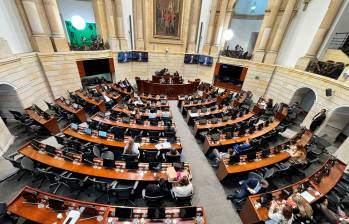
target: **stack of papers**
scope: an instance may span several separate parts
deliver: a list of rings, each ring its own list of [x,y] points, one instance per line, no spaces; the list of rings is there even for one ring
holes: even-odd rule
[[[162,149],[166,149],[171,148],[171,143],[169,142],[162,142],[164,143],[159,143],[154,146],[159,150]]]
[[[308,192],[309,191],[305,191],[300,194],[304,199],[310,203],[314,200],[315,200],[315,197]]]

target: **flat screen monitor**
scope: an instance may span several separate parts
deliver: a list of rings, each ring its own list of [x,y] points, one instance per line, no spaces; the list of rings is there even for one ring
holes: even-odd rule
[[[52,146],[48,145],[45,146],[45,150],[48,154],[55,155],[56,153],[56,148]]]
[[[63,200],[50,198],[48,201],[49,207],[55,211],[60,212],[60,211],[64,211],[65,210],[64,207],[64,202]]]
[[[262,157],[268,157],[270,154],[270,150],[268,149],[263,149],[262,152]]]
[[[132,53],[131,51],[129,52],[119,52],[118,55],[118,62],[121,63],[131,62],[132,60]]]
[[[185,64],[198,64],[199,56],[200,55],[192,54],[185,54],[184,61]]]
[[[200,55],[199,58],[199,64],[202,65],[211,66],[213,62],[213,57],[204,55]]]
[[[147,215],[148,219],[154,219],[152,220],[161,219],[165,219],[166,217],[165,208],[157,207],[150,207],[149,206]]]
[[[157,170],[161,169],[161,163],[159,162],[150,162],[149,165],[149,170],[157,171]]]
[[[233,155],[235,156],[230,156],[229,164],[230,163],[231,164],[235,164],[240,162],[240,156],[238,155]]]
[[[139,167],[138,161],[126,161],[126,169],[138,169]]]
[[[98,131],[98,136],[102,138],[106,138],[107,136],[107,132],[103,131]]]
[[[105,159],[103,159],[103,167],[108,168],[115,168],[116,167],[115,160]]]
[[[92,134],[92,130],[88,128],[85,128],[83,132],[88,135],[91,135]]]
[[[94,206],[86,206],[85,208],[84,206],[83,212],[82,210],[81,216],[85,218],[94,217],[98,216],[99,213]]]
[[[195,218],[197,215],[197,208],[195,207],[188,207],[184,208],[181,208],[180,211],[180,216],[182,219],[186,219]]]
[[[256,159],[256,153],[254,152],[250,152],[248,153],[247,154],[247,161],[252,161]]]
[[[133,215],[133,209],[131,208],[125,208],[119,207],[115,209],[115,217],[122,218],[131,219]]]
[[[137,51],[133,51],[132,54],[132,61],[141,62],[147,62],[148,60],[148,52]]]
[[[37,203],[38,201],[38,193],[36,192],[32,192],[26,191],[22,193],[22,197],[24,198],[26,202],[33,203]]]
[[[71,129],[76,130],[78,130],[79,127],[78,124],[74,123],[71,124]]]

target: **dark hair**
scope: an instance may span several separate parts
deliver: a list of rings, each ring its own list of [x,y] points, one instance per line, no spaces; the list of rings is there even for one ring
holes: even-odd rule
[[[291,206],[289,205],[285,205],[282,210],[282,213],[286,220],[290,220],[292,216],[293,210]]]
[[[183,176],[181,180],[180,181],[180,185],[185,186],[189,185],[190,181],[189,183],[189,180],[187,176]]]

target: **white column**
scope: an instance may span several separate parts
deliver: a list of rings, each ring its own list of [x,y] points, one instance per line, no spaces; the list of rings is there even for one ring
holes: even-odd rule
[[[208,26],[206,34],[206,36],[203,48],[203,53],[205,54],[209,54],[210,52],[211,45],[212,41],[213,32],[215,20],[217,7],[217,0],[212,0],[211,6],[210,15]]]
[[[115,0],[116,17],[117,35],[117,39],[118,37],[120,44],[119,42],[120,50],[124,50],[128,49],[128,46],[127,41],[125,37],[124,31],[123,16],[122,8],[122,4],[121,0]]]
[[[228,1],[229,0],[221,0],[220,10],[217,22],[215,25],[216,28],[214,38],[214,44],[211,48],[210,54],[218,54],[219,52],[219,48],[224,30],[223,31],[224,25],[224,21],[227,7]]]
[[[111,50],[115,50],[113,51],[119,50],[119,43],[117,40],[115,31],[114,20],[113,4],[112,4],[111,0],[104,0],[104,1],[106,20],[108,31],[108,42]]]
[[[190,11],[191,11],[189,34],[188,45],[187,52],[190,53],[196,53],[196,45],[198,26],[200,14],[201,4],[201,0],[192,0],[192,6]]]
[[[145,46],[144,40],[143,23],[143,0],[135,0],[133,1],[134,13],[135,33],[135,46],[137,50],[144,50]]]

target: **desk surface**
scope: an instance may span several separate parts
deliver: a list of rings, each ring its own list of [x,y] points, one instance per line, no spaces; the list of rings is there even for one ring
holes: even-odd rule
[[[75,131],[69,127],[68,127],[64,129],[63,134],[68,135],[85,141],[92,142],[97,144],[101,144],[112,147],[123,148],[125,147],[127,142],[128,142],[128,138],[123,141],[118,141],[113,139],[101,138],[102,137],[88,135],[80,132]],[[152,143],[141,142],[139,149],[142,150],[156,150],[156,144]],[[180,152],[182,148],[181,143],[173,143],[175,144],[171,144],[171,147],[176,149]],[[145,138],[141,138],[145,140],[147,139]],[[111,133],[112,137],[114,136]]]
[[[108,118],[103,118],[97,115],[95,115],[91,117],[92,120],[104,123],[109,125],[127,128],[137,129],[144,130],[160,131],[164,131],[166,126],[162,124],[160,124],[160,121],[158,126],[154,126],[150,125],[150,122],[146,120],[145,122],[144,120],[144,125],[142,125],[134,123],[123,123],[121,119],[116,121],[114,121]],[[172,127],[175,127],[175,125],[172,125]]]
[[[76,90],[78,91],[75,91],[76,95],[80,97],[82,99],[90,104],[92,104],[98,107],[101,112],[106,112],[106,109],[105,102],[101,100],[99,101],[98,101],[93,98],[88,97],[83,94],[80,90]]]
[[[133,111],[131,111],[125,108],[121,108],[117,105],[113,107],[112,110],[117,112],[121,112],[126,114],[130,116],[130,115],[134,114],[132,115],[135,115],[135,112]],[[139,112],[137,113],[141,116],[148,117],[149,115],[149,113],[147,112]],[[161,114],[159,113],[157,113],[157,117],[160,118],[161,118]],[[170,118],[172,118],[172,113],[170,110]]]
[[[128,92],[127,89],[128,88],[123,88],[118,86],[116,83],[112,83],[111,85],[110,83],[110,87],[121,94],[126,95],[133,96],[134,94],[134,92],[132,91]]]
[[[272,191],[273,196],[277,197],[281,194],[283,189],[297,189],[300,185],[308,182],[311,188],[308,188],[308,193],[312,195],[315,199],[309,203],[313,203],[315,202],[325,195],[335,186],[342,176],[345,170],[346,165],[342,162],[338,160],[333,167],[332,167],[328,176],[322,178],[319,185],[315,184],[312,179],[316,173],[323,169],[325,165],[329,163],[330,159],[328,159],[323,165],[320,169],[319,169],[310,176],[298,182],[288,186]],[[240,214],[243,222],[248,224],[251,223],[255,223],[260,221],[264,221],[268,219],[268,207],[261,207],[257,209],[254,206],[255,203],[261,199],[262,194],[255,195],[249,196]],[[320,195],[314,193],[319,191]]]
[[[120,167],[115,169],[110,169],[98,166],[91,166],[80,163],[76,163],[62,158],[57,156],[55,157],[51,156],[44,152],[36,151],[29,143],[19,150],[21,154],[33,160],[49,166],[57,168],[71,172],[94,177],[110,179],[128,180],[137,181],[156,181],[162,178],[166,179],[168,178],[165,170],[155,172],[147,170],[140,170],[142,169],[134,170],[129,170],[124,168],[125,164],[124,162],[116,163]]]
[[[116,218],[111,216],[111,214],[120,208],[129,208],[133,210],[134,219],[144,218],[145,224],[154,223],[164,223],[165,220],[155,221],[147,219],[148,207],[136,207],[114,206],[105,204],[101,204],[85,201],[81,201],[57,195],[52,194],[26,186],[14,197],[14,199],[8,203],[8,211],[16,215],[38,223],[49,224],[55,223],[62,224],[67,215],[65,212],[62,213],[63,217],[61,220],[57,219],[57,213],[51,209],[46,207],[39,209],[37,204],[23,203],[26,201],[23,197],[24,192],[37,192],[38,196],[39,202],[45,204],[47,199],[56,199],[63,200],[66,207],[70,207],[77,211],[81,207],[95,207],[99,214],[104,219],[98,223],[97,218],[93,218],[85,220],[82,218],[76,223],[81,224],[104,224],[111,223],[126,224],[133,223],[133,221],[120,221]],[[190,206],[186,206],[184,207],[165,207],[165,212],[166,216],[171,217],[176,220],[178,224],[185,224],[196,223],[194,219],[190,220],[184,220],[179,218],[179,212],[181,208],[192,207]],[[206,224],[206,217],[203,207],[196,207],[198,214],[202,214],[203,224]]]

